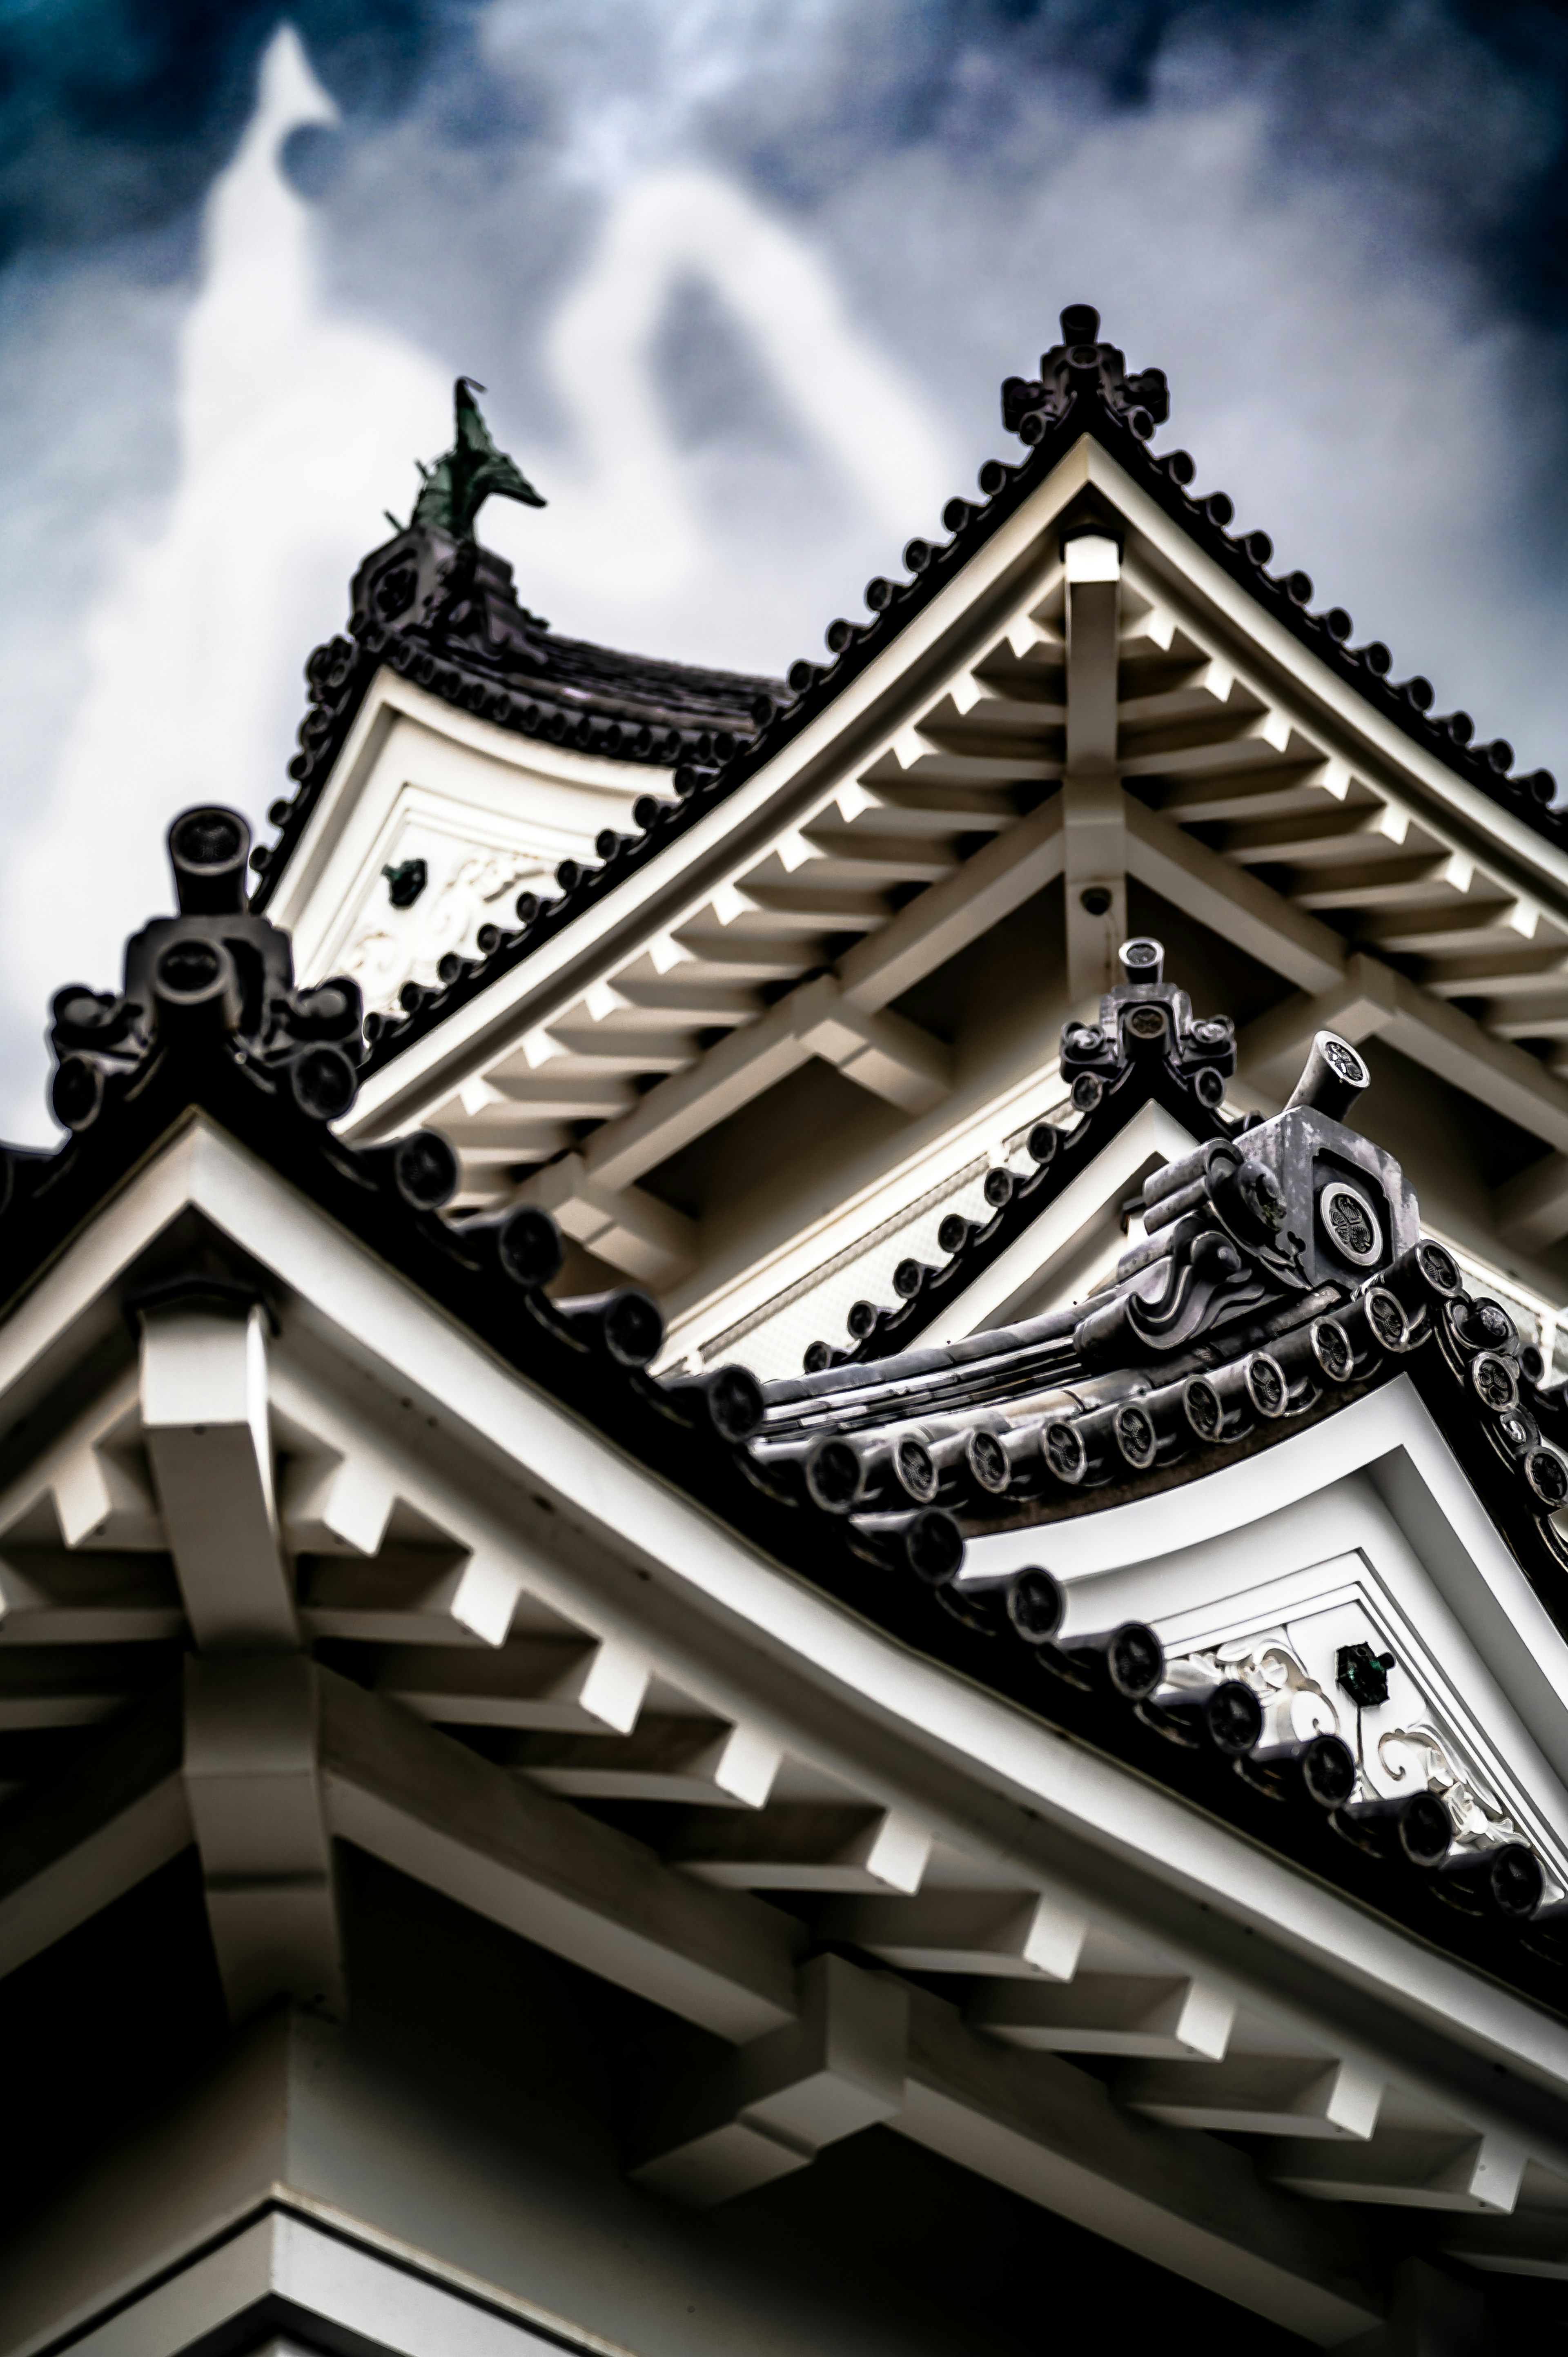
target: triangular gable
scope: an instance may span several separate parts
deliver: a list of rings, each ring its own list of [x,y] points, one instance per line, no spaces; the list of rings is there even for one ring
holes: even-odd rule
[[[1124,980],[1101,999],[1098,1023],[1070,1023],[1063,1032],[1059,1075],[1066,1092],[1065,1121],[1038,1120],[1024,1142],[1030,1170],[1020,1180],[1004,1166],[986,1174],[983,1216],[949,1215],[937,1233],[946,1256],[935,1265],[906,1256],[893,1272],[894,1302],[883,1307],[862,1300],[849,1312],[850,1352],[817,1344],[807,1370],[846,1355],[870,1361],[924,1340],[946,1340],[1054,1307],[1091,1230],[1102,1245],[1126,1230],[1124,1211],[1154,1168],[1182,1158],[1202,1141],[1233,1134],[1221,1110],[1235,1061],[1235,1027],[1227,1017],[1194,1017],[1187,993],[1162,980],[1162,945],[1145,938],[1122,945]]]
[[[1568,839],[1549,772],[1513,777],[1513,748],[1502,738],[1475,746],[1468,715],[1429,716],[1434,690],[1423,678],[1391,683],[1389,651],[1376,640],[1352,648],[1353,621],[1340,608],[1312,613],[1313,584],[1304,573],[1270,574],[1273,548],[1266,533],[1230,533],[1234,506],[1223,491],[1193,497],[1194,463],[1183,451],[1156,457],[1147,446],[1169,411],[1163,371],[1127,374],[1120,350],[1098,339],[1099,315],[1083,308],[1062,316],[1064,341],[1042,356],[1040,380],[1009,379],[1002,390],[1003,422],[1028,448],[1021,464],[991,461],[980,471],[981,501],[953,499],[944,513],[949,543],[910,542],[904,555],[911,577],[868,584],[869,621],[828,626],[829,662],[797,662],[781,699],[774,683],[618,657],[569,642],[562,671],[582,694],[598,672],[610,690],[624,665],[627,721],[607,711],[566,727],[552,706],[529,720],[590,750],[639,759],[681,759],[686,811],[666,811],[617,845],[597,868],[575,874],[516,936],[384,1032],[382,1060],[443,1019],[688,826],[703,807],[731,794],[834,700],[1018,511],[1084,434],[1112,457],[1120,472],[1243,591],[1424,754],[1557,846]],[[312,685],[332,703],[305,722],[297,773],[317,782],[336,756],[378,658],[492,718],[517,719],[511,709],[490,711],[497,692],[472,694],[462,672],[425,646],[438,605],[437,576],[454,552],[395,542],[368,559],[355,584],[351,640],[338,640],[313,658]],[[264,906],[310,813],[290,809],[280,850],[263,858],[258,906]],[[690,703],[703,731],[679,739],[632,726],[639,701],[655,722],[684,717],[675,707]],[[518,630],[488,627],[480,598],[469,630],[479,645],[526,635],[532,618],[520,612]],[[489,602],[503,608],[510,593],[510,568],[484,554]],[[377,584],[411,576],[404,616]],[[391,609],[407,644],[381,619]]]
[[[497,948],[378,1033],[352,1130],[366,1138],[435,1120],[457,1146],[470,1204],[530,1196],[557,1217],[603,1282],[618,1271],[661,1288],[679,1350],[697,1364],[765,1304],[889,1224],[951,1168],[947,1141],[1017,1125],[1008,1108],[1045,1102],[1060,1021],[1099,998],[1134,911],[1173,940],[1184,980],[1229,960],[1220,996],[1242,1023],[1234,1104],[1269,1111],[1283,1100],[1315,1030],[1328,1026],[1398,1058],[1416,1130],[1453,1125],[1449,1088],[1483,1101],[1498,1121],[1458,1128],[1462,1152],[1406,1149],[1434,1216],[1460,1243],[1550,1297],[1558,1282],[1543,1256],[1568,1217],[1568,1092],[1550,1063],[1568,933],[1568,867],[1538,798],[1501,795],[1497,768],[1475,761],[1307,609],[1187,493],[1133,427],[1117,355],[1100,346],[1092,372],[1056,354],[1048,430],[941,549],[911,550],[912,578],[863,627],[835,629],[836,663],[808,667],[750,749],[726,766],[685,765],[675,795]]]
[[[1531,2266],[1568,2160],[1509,2084],[1478,2098],[1432,2066],[1451,2040],[1548,2086],[1568,2085],[1556,1913],[1527,1904],[1568,1840],[1568,1659],[1544,1609],[1563,1575],[1551,1520],[1568,1493],[1561,1400],[1427,1243],[1398,1167],[1325,1108],[1361,1078],[1353,1049],[1321,1055],[1302,1105],[1238,1139],[1216,1135],[1171,1172],[1145,1257],[1075,1315],[773,1387],[650,1379],[658,1314],[636,1295],[581,1303],[543,1297],[550,1225],[528,1206],[498,1223],[446,1217],[452,1157],[421,1134],[386,1150],[343,1147],[327,1125],[352,1092],[351,996],[294,989],[284,941],[235,903],[243,826],[214,811],[176,827],[184,909],[132,943],[126,996],[61,995],[56,1101],[75,1134],[57,1156],[11,1157],[4,1233],[24,1278],[0,1325],[0,1373],[11,1429],[0,1530],[8,1709],[74,1731],[11,1807],[0,1956],[10,1966],[194,1843],[230,2007],[240,2018],[283,1991],[330,2012],[339,2002],[332,1844],[348,1843],[707,2034],[633,2121],[636,2181],[703,2204],[762,2185],[875,2120],[1331,2341],[1378,2312],[1319,2201],[1462,2209],[1467,2251],[1501,2218]],[[1380,1638],[1396,1609],[1402,1661],[1359,1668],[1375,1760],[1294,1717],[1294,1696],[1334,1691],[1298,1621],[1333,1609]],[[1060,1477],[1003,1505],[990,1457],[947,1445],[984,1431]],[[1235,1602],[1236,1546],[1251,1538],[1297,1587]],[[152,1637],[182,1650],[181,1677],[147,1694],[126,1660]],[[996,1542],[1061,1552],[1069,1613],[1042,1569],[993,1562]],[[1138,1598],[1139,1629],[1094,1619],[1111,1578]],[[1115,2096],[1063,2058],[1086,2053],[1132,2064]],[[1328,1530],[1370,1576],[1302,1556]],[[1263,2139],[1261,2162],[1209,2140],[1216,2125]],[[1448,1805],[1399,1784],[1447,1773]],[[604,1805],[656,1811],[628,1833]],[[1174,2097],[1161,2063],[1203,2073]],[[918,1503],[928,1465],[953,1498]],[[1304,1955],[1331,1994],[1302,1997]]]

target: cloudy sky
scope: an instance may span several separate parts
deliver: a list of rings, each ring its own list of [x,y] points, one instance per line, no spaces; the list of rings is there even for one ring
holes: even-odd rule
[[[1002,445],[996,383],[1034,365],[1064,302],[1093,301],[1132,364],[1167,370],[1175,411],[1165,436],[1336,603],[1532,766],[1568,773],[1568,685],[1559,651],[1568,613],[1568,8],[1520,0],[0,0],[0,1134],[41,1139],[46,1003],[60,983],[116,981],[123,934],[166,903],[161,830],[193,798],[233,800],[258,820],[284,782],[308,648],[342,622],[347,578],[448,437],[451,377],[478,376],[494,427],[551,505],[487,511],[486,535],[515,563],[522,598],[566,631],[645,651],[773,672],[784,670]]]

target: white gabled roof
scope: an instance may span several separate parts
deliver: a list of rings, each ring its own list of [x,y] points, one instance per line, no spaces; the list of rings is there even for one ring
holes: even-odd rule
[[[113,1716],[137,1645],[136,1598],[159,1589],[158,1635],[190,1626],[200,1641],[170,1749],[145,1710],[78,1771],[70,1813],[31,1820],[0,1905],[0,1960],[10,1969],[195,1839],[231,2005],[242,2013],[289,1972],[332,1996],[337,1937],[325,1844],[342,1838],[744,2050],[749,2099],[700,2131],[643,2121],[636,2173],[675,2198],[710,2202],[810,2161],[822,2145],[875,2119],[1330,2346],[1377,2316],[1354,2230],[1323,2201],[1452,2211],[1448,2246],[1488,2264],[1551,2266],[1568,2157],[1540,2101],[1568,2092],[1568,2030],[1555,2016],[1294,1866],[1286,1810],[1274,1850],[941,1663],[940,1631],[920,1652],[776,1563],[520,1377],[252,1156],[199,1116],[103,1208],[0,1331],[0,1394],[15,1411],[73,1392],[74,1418],[14,1458],[0,1511],[9,1724]],[[1414,1394],[1397,1383],[1271,1451],[1158,1501],[1088,1517],[1059,1539],[1074,1621],[1140,1611],[1197,1668],[1215,1652],[1303,1723],[1336,1709],[1326,1655],[1364,1628],[1400,1653],[1391,1704],[1360,1729],[1387,1778],[1443,1768],[1523,1826],[1552,1861],[1568,1856],[1568,1655]],[[188,1299],[152,1312],[129,1373],[97,1346],[142,1255],[192,1215],[265,1281],[279,1329]],[[300,1652],[226,1642],[270,1608],[269,1548],[299,1559]],[[660,1857],[572,1805],[609,1798],[677,1807]],[[797,1975],[803,1927],[768,1893],[814,1894],[833,1957]],[[269,1420],[282,1460],[277,1503],[242,1478]],[[222,1488],[225,1581],[204,1585],[214,1479]],[[251,1902],[288,1869],[295,1897],[288,1922]],[[356,1646],[354,1681],[308,1657],[326,1640]],[[1122,2056],[1114,2102],[1072,2055]],[[1258,2137],[1255,2158],[1210,2140],[1216,2126]]]
[[[1279,598],[1251,594],[1223,534],[1197,510],[1178,520],[1139,443],[1085,431],[1031,487],[1008,491],[994,528],[961,525],[955,570],[926,550],[918,601],[836,688],[808,691],[800,721],[779,726],[673,829],[656,824],[605,889],[568,895],[571,921],[541,927],[414,1017],[406,1045],[383,1037],[353,1121],[361,1138],[434,1122],[459,1146],[472,1200],[532,1191],[600,1262],[658,1286],[692,1346],[734,1324],[736,1290],[762,1259],[792,1267],[825,1208],[803,1176],[778,1171],[736,1196],[716,1175],[670,1189],[664,1177],[809,1068],[832,1068],[883,1112],[833,1170],[834,1193],[865,1202],[867,1234],[897,1214],[897,1174],[940,1161],[945,1142],[1050,1082],[1057,1025],[1105,985],[1130,888],[1158,895],[1271,978],[1274,999],[1242,1039],[1240,1103],[1276,1104],[1318,1027],[1386,1043],[1421,1071],[1471,1096],[1541,1149],[1497,1192],[1420,1170],[1423,1198],[1458,1241],[1555,1292],[1546,1254],[1568,1227],[1568,1085],[1541,1043],[1568,1038],[1568,854],[1521,791],[1511,807],[1410,707],[1403,726],[1374,672],[1348,664],[1327,629],[1303,636]],[[1042,919],[1039,965],[1017,977],[1029,1021],[969,1009],[956,1039],[911,1017],[900,1003],[1061,880],[1063,918]],[[326,956],[328,936],[302,871],[284,888],[297,923]],[[1075,542],[1078,579],[1069,587],[1061,534],[1099,522],[1102,536]],[[332,785],[339,827],[355,788]],[[464,756],[442,752],[453,795]],[[854,1241],[835,1228],[826,1257]]]

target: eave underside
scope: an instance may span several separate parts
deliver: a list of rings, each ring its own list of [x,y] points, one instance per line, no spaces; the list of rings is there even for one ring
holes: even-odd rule
[[[1562,1290],[1554,1246],[1568,1226],[1568,1086],[1554,1068],[1556,1028],[1568,1036],[1568,875],[1562,856],[1416,750],[1264,616],[1248,635],[1248,601],[1095,443],[1085,438],[950,581],[759,771],[614,881],[573,918],[433,1006],[367,1085],[355,1131],[371,1136],[430,1120],[459,1146],[471,1201],[530,1196],[550,1208],[598,1266],[657,1285],[694,1351],[879,1221],[954,1160],[949,1143],[1049,1109],[1058,1025],[1112,980],[1113,948],[1138,920],[1242,1019],[1237,1105],[1272,1111],[1284,1099],[1315,1030],[1328,1026],[1385,1057],[1390,1110],[1429,1214],[1467,1248],[1507,1261],[1545,1294]],[[1068,583],[1058,534],[1101,515],[1126,544],[1114,581]],[[832,1140],[832,1199],[817,1176]]]
[[[890,1572],[838,1602],[560,1410],[217,1133],[201,1126],[134,1180],[5,1329],[7,1394],[52,1437],[41,1454],[13,1448],[6,1516],[34,1536],[5,1629],[16,1730],[103,1727],[68,1772],[14,1807],[11,1891],[0,1924],[12,1965],[195,1842],[230,2007],[238,2015],[281,1985],[318,1998],[343,1968],[329,1852],[345,1841],[736,2048],[746,2063],[746,2120],[738,2130],[729,2065],[698,2086],[697,2119],[653,2106],[636,2166],[686,2198],[723,2199],[875,2119],[1329,2343],[1363,2329],[1379,2294],[1359,2275],[1342,2201],[1414,2212],[1451,2246],[1532,2264],[1568,2165],[1549,2122],[1568,2081],[1562,2022],[1216,1807],[1220,1787],[1158,1775],[1105,1725],[1018,1708],[945,1636],[929,1600]],[[296,1568],[299,1632],[289,1648],[233,1652],[176,1487],[191,1470],[166,1410],[140,1476],[147,1363],[80,1356],[92,1331],[124,1334],[114,1305],[194,1206],[210,1236],[267,1278],[282,1332],[264,1344],[282,1460],[275,1553]],[[271,1726],[301,1797],[283,1854],[259,1856],[225,1696]],[[882,2056],[851,2071],[802,2140],[800,2095],[845,2005]],[[1164,2115],[1157,2064],[1179,2063],[1213,2123],[1258,2139],[1239,2151]],[[134,1655],[195,1640],[179,1691],[154,1694],[136,1714]],[[256,1910],[281,1871],[298,1911],[281,1951]],[[1131,2072],[1123,2102],[1063,2053],[1119,2058]],[[271,1609],[229,1579],[223,1613]]]

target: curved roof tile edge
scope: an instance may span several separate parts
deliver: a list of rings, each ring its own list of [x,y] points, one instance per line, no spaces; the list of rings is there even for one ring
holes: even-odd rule
[[[1262,531],[1231,534],[1233,503],[1222,490],[1193,496],[1194,463],[1183,450],[1157,456],[1147,446],[1168,404],[1162,371],[1127,376],[1120,350],[1105,342],[1072,341],[1042,355],[1040,381],[1010,379],[1002,386],[1003,423],[1027,445],[1022,461],[987,460],[979,471],[979,502],[957,496],[944,509],[945,544],[911,540],[903,554],[909,579],[874,578],[866,587],[869,621],[835,620],[827,628],[828,662],[797,661],[789,672],[787,701],[770,682],[759,689],[751,742],[725,755],[711,734],[676,759],[677,801],[639,810],[644,832],[614,839],[596,867],[564,862],[559,897],[542,899],[518,931],[505,932],[487,956],[465,962],[448,984],[420,992],[406,1014],[374,1027],[368,1068],[377,1071],[527,957],[635,867],[661,850],[770,759],[878,655],[1029,497],[1083,433],[1090,435],[1237,584],[1421,748],[1557,847],[1568,847],[1568,806],[1553,808],[1556,781],[1548,770],[1512,776],[1513,750],[1504,739],[1476,746],[1468,715],[1429,716],[1434,690],[1423,676],[1391,683],[1389,650],[1376,640],[1352,648],[1352,619],[1339,608],[1312,613],[1313,584],[1305,573],[1271,574],[1273,544]],[[1098,319],[1063,314],[1064,331]],[[383,659],[367,645],[360,662]]]
[[[662,1329],[657,1308],[633,1288],[585,1302],[553,1300],[542,1290],[561,1263],[554,1222],[532,1205],[498,1217],[445,1219],[457,1173],[451,1147],[427,1131],[371,1149],[346,1146],[331,1131],[355,1091],[359,993],[346,982],[295,988],[286,936],[244,906],[246,828],[231,812],[188,812],[170,831],[181,909],[133,938],[119,996],[68,988],[55,1000],[56,1108],[72,1133],[57,1151],[0,1150],[0,1218],[18,1281],[0,1310],[7,1318],[89,1221],[200,1113],[511,1367],[768,1556],[900,1642],[1102,1752],[1406,1929],[1563,2012],[1568,1900],[1509,1914],[1435,1860],[1402,1864],[1371,1827],[1347,1821],[1260,1754],[1246,1771],[1094,1668],[1106,1645],[1030,1628],[1012,1598],[961,1587],[964,1531],[1051,1525],[1186,1481],[1334,1413],[1407,1370],[1548,1614],[1568,1627],[1568,1401],[1549,1388],[1498,1305],[1470,1300],[1443,1249],[1420,1238],[1416,1203],[1396,1164],[1337,1119],[1367,1080],[1355,1050],[1318,1057],[1292,1105],[1242,1150],[1227,1135],[1164,1172],[1150,1244],[1116,1288],[1067,1315],[853,1373],[876,1401],[868,1421],[825,1416],[850,1370],[762,1389],[741,1369],[664,1382],[647,1373]],[[883,1433],[923,1415],[907,1383],[929,1357],[999,1359],[1025,1414],[1041,1349],[1110,1391],[1101,1405],[1044,1421],[1053,1432],[1090,1436],[1065,1451],[1035,1445],[1019,1497],[1007,1505],[961,1453],[942,1461],[954,1505],[920,1505]],[[1370,1211],[1374,1252],[1349,1228],[1339,1258],[1359,1273],[1325,1286],[1336,1243],[1296,1234],[1312,1154],[1326,1146],[1365,1164],[1383,1209]],[[257,1277],[165,1231],[176,1241],[156,1274],[160,1286],[231,1293]],[[812,1481],[823,1441],[858,1469],[849,1491]],[[1151,1253],[1180,1279],[1162,1302]],[[1084,1039],[1073,1055],[1090,1072],[1103,1049]],[[1195,1360],[1201,1372],[1176,1383],[1159,1377]],[[1160,985],[1127,1000],[1130,1025]]]

